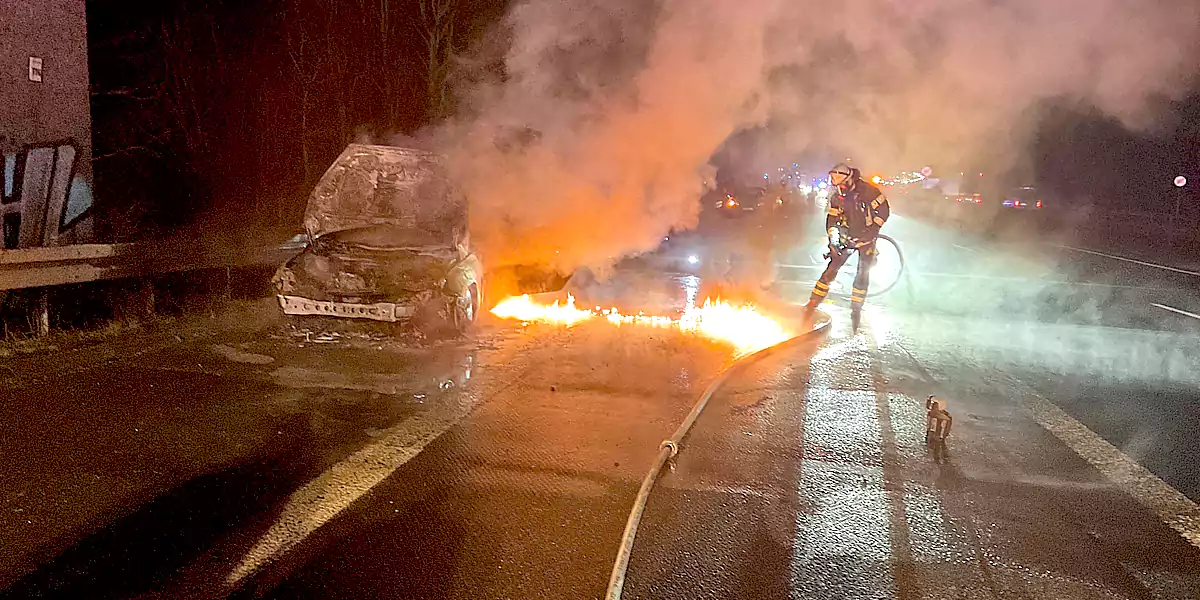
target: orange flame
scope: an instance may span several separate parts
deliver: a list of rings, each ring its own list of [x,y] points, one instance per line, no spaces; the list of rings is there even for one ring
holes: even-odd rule
[[[605,310],[589,310],[576,308],[574,296],[569,296],[565,305],[556,300],[552,305],[538,304],[529,295],[507,298],[490,311],[498,317],[526,322],[542,322],[568,326],[597,317],[603,318],[613,325],[635,325],[665,328],[674,328],[733,346],[739,356],[751,353],[785,341],[793,335],[777,321],[759,312],[751,305],[736,306],[724,301],[705,300],[702,306],[689,305],[679,317],[647,315],[643,314],[625,315],[614,308]]]
[[[540,305],[534,302],[529,295],[507,298],[490,311],[500,318],[519,320],[526,322],[545,322],[570,326],[595,316],[593,311],[577,309],[575,305],[575,300],[573,296],[569,296],[566,305],[560,305],[557,300],[551,305]]]

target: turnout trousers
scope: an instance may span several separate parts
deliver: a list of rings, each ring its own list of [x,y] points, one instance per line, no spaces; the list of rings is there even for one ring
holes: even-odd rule
[[[868,291],[870,269],[876,259],[877,251],[875,242],[873,241],[856,248],[848,248],[839,253],[831,252],[829,258],[829,263],[815,284],[807,306],[814,308],[820,305],[826,298],[829,292],[831,284],[850,257],[853,252],[858,251],[860,255],[851,295],[851,310],[856,313],[860,312]]]

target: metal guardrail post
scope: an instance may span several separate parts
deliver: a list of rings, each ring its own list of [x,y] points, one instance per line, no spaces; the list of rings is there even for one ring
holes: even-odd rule
[[[50,293],[48,288],[39,288],[34,291],[35,296],[33,304],[33,330],[38,337],[44,337],[50,333]]]
[[[132,315],[139,319],[148,319],[154,316],[156,309],[155,287],[152,279],[147,278],[139,281],[131,297],[126,300],[127,305]]]

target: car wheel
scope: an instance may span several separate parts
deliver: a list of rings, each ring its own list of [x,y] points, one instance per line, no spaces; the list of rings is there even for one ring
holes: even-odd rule
[[[480,299],[477,284],[471,284],[468,290],[467,302],[458,302],[455,307],[454,314],[454,328],[459,333],[465,333],[474,323],[478,317],[478,312],[480,308]]]

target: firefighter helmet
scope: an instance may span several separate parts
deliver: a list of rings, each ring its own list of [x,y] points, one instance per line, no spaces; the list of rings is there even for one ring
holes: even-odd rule
[[[855,180],[859,178],[860,174],[859,170],[844,163],[839,163],[829,170],[830,183],[836,186],[843,187],[851,186]]]

